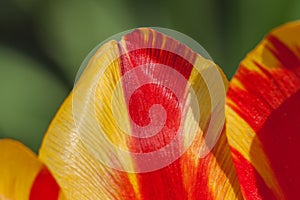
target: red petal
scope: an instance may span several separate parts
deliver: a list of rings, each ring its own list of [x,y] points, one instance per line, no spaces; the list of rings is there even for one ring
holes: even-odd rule
[[[297,158],[298,156],[300,140],[300,89],[300,22],[294,22],[278,28],[273,31],[242,61],[238,70],[231,82],[227,96],[227,122],[229,142],[233,150],[234,160],[245,197],[250,198],[260,197],[268,199],[277,198],[296,199],[298,195],[298,189],[300,177],[300,163]],[[256,191],[247,191],[252,183],[252,188],[257,187]],[[247,170],[248,176],[244,175]],[[246,162],[250,164],[241,164]]]

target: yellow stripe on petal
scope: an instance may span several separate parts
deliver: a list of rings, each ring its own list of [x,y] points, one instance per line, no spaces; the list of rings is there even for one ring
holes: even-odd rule
[[[213,199],[243,199],[237,175],[233,164],[227,139],[225,133],[225,129],[219,140],[217,144],[215,149],[212,150],[213,157],[209,164],[208,171],[209,169],[208,176],[208,182],[210,186]]]
[[[273,190],[276,195],[279,199],[283,199],[282,191],[278,183],[268,160],[267,156],[261,147],[262,145],[260,141],[256,138],[256,134],[252,128],[236,113],[228,105],[226,110],[227,122],[227,129],[228,141],[231,147],[238,151],[250,164],[251,162],[253,166],[262,177],[265,182],[269,188]],[[249,149],[253,148],[251,153],[257,156],[255,162],[254,162],[249,153]],[[260,186],[255,185],[256,188]],[[233,135],[234,132],[234,137]]]
[[[118,61],[118,47],[115,41],[111,41],[103,46],[94,54],[72,93],[66,99],[50,126],[45,137],[41,147],[39,156],[42,161],[47,164],[64,191],[66,195],[67,199],[97,199],[101,198],[106,199],[120,199],[127,194],[127,199],[133,199],[138,198],[137,187],[135,176],[106,167],[104,161],[119,164],[119,160],[106,153],[105,149],[110,149],[110,145],[126,148],[126,144],[123,139],[125,134],[121,134],[122,130],[115,125],[112,119],[112,114],[110,108],[110,103],[113,87],[119,79],[120,75]],[[120,161],[128,168],[133,168],[129,158]],[[121,102],[118,108],[121,113],[124,108]],[[94,141],[102,141],[101,146],[97,145]],[[111,85],[107,83],[108,80],[115,83]],[[89,101],[86,107],[82,107],[86,102],[84,101]],[[102,73],[104,78],[97,80]],[[102,130],[109,134],[105,135],[100,131]],[[98,123],[98,118],[102,119],[101,123]],[[92,152],[97,148],[98,152]],[[95,105],[101,105],[103,107],[98,107]],[[87,139],[91,143],[86,143]],[[97,104],[98,101],[103,103]],[[124,123],[127,119],[123,119]]]
[[[201,119],[199,125],[201,132],[197,134],[193,144],[180,160],[184,177],[184,184],[189,196],[188,199],[242,199],[242,196],[236,172],[232,162],[229,146],[225,134],[225,130],[222,131],[224,122],[221,117],[225,115],[218,106],[222,107],[225,103],[224,95],[217,84],[216,80],[224,82],[223,89],[224,93],[227,89],[228,81],[223,73],[216,64],[200,56],[197,56],[193,69],[189,78],[189,82],[194,90],[197,94],[198,102],[198,106],[201,108],[200,113]],[[202,154],[200,148],[204,146],[209,147],[215,146],[211,150],[211,152],[199,159],[199,155]],[[189,124],[185,130],[187,133],[191,132],[190,128],[192,127],[190,123],[193,119],[188,112],[187,117]],[[212,117],[213,112],[218,114],[218,118]],[[217,104],[213,104],[212,98],[217,99]],[[187,135],[185,139],[187,141],[191,139]],[[208,127],[209,123],[214,126]],[[212,145],[212,141],[217,142]]]

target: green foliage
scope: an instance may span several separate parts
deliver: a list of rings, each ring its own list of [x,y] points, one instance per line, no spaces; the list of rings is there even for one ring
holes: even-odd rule
[[[37,150],[48,125],[66,94],[66,89],[58,79],[52,74],[51,74],[38,63],[35,61],[15,51],[0,46],[0,64],[1,68],[0,79],[0,93],[1,97],[0,104],[0,137],[11,137],[20,140],[35,150]]]

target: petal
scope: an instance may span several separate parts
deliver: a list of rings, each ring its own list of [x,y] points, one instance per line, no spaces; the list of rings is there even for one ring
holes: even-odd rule
[[[232,151],[234,163],[242,186],[244,196],[250,199],[270,199],[274,198],[283,199],[293,199],[297,198],[300,175],[299,169],[300,165],[297,159],[299,150],[300,136],[300,119],[299,115],[300,111],[300,37],[300,21],[287,24],[274,30],[251,52],[247,56],[241,63],[237,72],[231,82],[227,96],[227,132],[228,138]]]
[[[48,170],[37,158],[34,153],[22,144],[16,141],[8,139],[0,139],[0,178],[0,199],[15,199],[34,200],[43,199],[48,200],[63,199],[60,189],[56,182]]]
[[[72,92],[61,107],[49,128],[40,150],[40,158],[49,168],[69,199],[124,199],[218,199],[222,198],[241,199],[241,194],[231,158],[229,147],[223,130],[225,115],[224,107],[225,99],[226,78],[214,63],[205,59],[174,39],[151,29],[144,28],[134,30],[123,37],[119,42],[112,40],[98,48],[89,61],[87,66]]]

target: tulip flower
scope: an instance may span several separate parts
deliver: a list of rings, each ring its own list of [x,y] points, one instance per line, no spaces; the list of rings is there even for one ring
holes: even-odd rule
[[[297,157],[300,141],[300,43],[300,22],[291,22],[271,31],[255,49],[247,55],[240,65],[232,80],[228,83],[225,76],[217,65],[175,39],[155,30],[148,28],[137,29],[127,33],[119,40],[110,40],[94,50],[85,62],[86,66],[71,92],[62,105],[48,128],[37,156],[21,143],[10,139],[0,139],[0,199],[43,199],[47,200],[62,199],[139,199],[143,200],[156,199],[297,199],[300,163]]]

